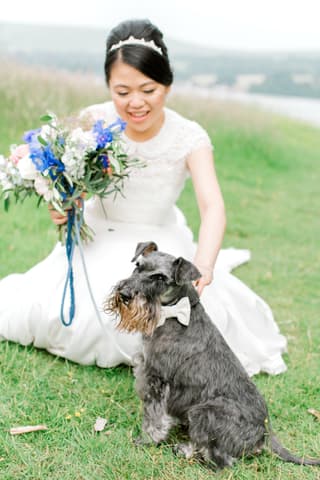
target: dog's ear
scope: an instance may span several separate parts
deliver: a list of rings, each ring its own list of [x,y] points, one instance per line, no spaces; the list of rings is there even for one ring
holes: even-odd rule
[[[173,261],[173,274],[175,281],[179,286],[197,279],[201,277],[201,274],[197,268],[191,262],[186,260],[182,257],[179,257]]]
[[[152,252],[158,250],[158,248],[155,242],[150,241],[148,242],[144,242],[138,243],[136,249],[135,254],[132,260],[130,261],[135,262],[140,255],[146,256]]]

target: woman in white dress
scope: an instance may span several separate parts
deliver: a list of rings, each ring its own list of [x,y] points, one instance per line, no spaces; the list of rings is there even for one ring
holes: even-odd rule
[[[94,197],[85,202],[85,218],[96,234],[94,241],[82,247],[91,288],[89,290],[80,249],[75,250],[73,261],[76,310],[72,324],[66,328],[60,320],[60,309],[67,269],[66,250],[59,242],[48,257],[24,274],[12,274],[0,281],[0,340],[10,340],[24,345],[33,344],[54,354],[82,364],[96,364],[101,367],[110,367],[123,363],[130,364],[132,358],[140,349],[141,339],[138,334],[119,333],[115,328],[116,319],[102,312],[103,302],[115,283],[130,274],[133,266],[130,262],[137,243],[152,240],[158,244],[160,250],[190,259],[203,275],[196,286],[206,309],[250,375],[263,371],[274,375],[286,370],[282,355],[286,348],[286,339],[280,334],[269,306],[242,282],[230,273],[231,269],[249,259],[249,251],[226,249],[219,252],[225,228],[224,204],[214,168],[211,142],[206,132],[196,123],[165,107],[165,102],[173,77],[162,33],[146,19],[123,22],[111,31],[107,41],[105,72],[112,102],[91,106],[82,112],[82,117],[93,121],[103,117],[110,123],[120,116],[127,123],[124,136],[129,156],[141,159],[146,166],[132,171],[124,186],[123,196],[101,200]],[[201,218],[199,237],[196,245],[182,214],[175,205],[186,179],[190,175],[193,182]],[[67,221],[57,212],[51,209],[51,216],[56,225]]]

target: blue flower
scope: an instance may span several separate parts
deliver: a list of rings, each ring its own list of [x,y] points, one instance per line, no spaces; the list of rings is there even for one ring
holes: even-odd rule
[[[34,141],[37,136],[37,134],[41,132],[41,128],[37,128],[39,129],[30,130],[24,133],[23,139],[26,143],[30,143]]]
[[[37,146],[30,144],[30,156],[37,170],[41,172],[48,170],[50,175],[52,179],[56,179],[56,173],[64,172],[65,168],[63,163],[58,159],[55,156],[50,146],[51,145],[42,146],[41,147],[39,143]],[[54,168],[54,172],[50,171]]]
[[[103,128],[104,121],[103,120],[99,120],[94,124],[93,128],[93,132],[97,135],[95,135],[97,143],[97,149],[101,149],[105,147],[106,144],[112,142],[113,138],[112,132],[111,132],[109,127],[105,128]]]
[[[101,160],[102,166],[102,167],[106,169],[107,168],[109,167],[110,163],[108,157],[108,155],[106,154],[102,154],[98,156],[98,159]]]
[[[118,131],[119,132],[123,132],[125,130],[127,123],[124,121],[119,117],[118,117],[116,121],[110,125],[109,126],[110,130],[112,130],[116,128]]]

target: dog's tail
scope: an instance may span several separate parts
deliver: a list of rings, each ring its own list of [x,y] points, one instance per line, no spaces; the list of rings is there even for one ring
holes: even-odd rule
[[[320,465],[320,459],[312,459],[301,457],[296,456],[284,447],[282,445],[273,433],[271,433],[270,438],[270,446],[271,450],[283,460],[289,462],[296,464],[303,465]]]

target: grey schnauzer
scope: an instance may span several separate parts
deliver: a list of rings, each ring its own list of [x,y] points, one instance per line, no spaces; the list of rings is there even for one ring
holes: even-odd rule
[[[143,418],[141,442],[157,444],[167,439],[171,427],[180,424],[186,428],[189,442],[177,444],[176,451],[188,458],[195,454],[214,469],[232,465],[235,460],[244,456],[260,453],[266,445],[284,461],[307,465],[320,465],[320,459],[308,459],[295,456],[282,446],[272,431],[266,402],[202,306],[192,282],[202,276],[193,264],[181,257],[177,258],[159,251],[155,242],[138,243],[134,259],[136,266],[131,276],[119,282],[106,302],[105,310],[117,313],[120,319],[117,328],[130,332],[141,332],[143,337],[143,351],[134,369],[136,380],[136,389],[143,402]]]

